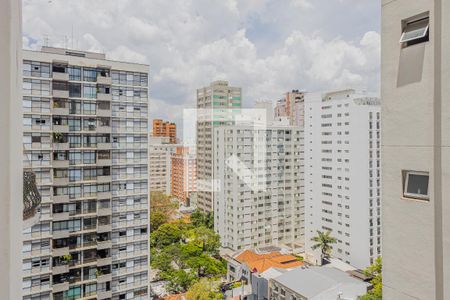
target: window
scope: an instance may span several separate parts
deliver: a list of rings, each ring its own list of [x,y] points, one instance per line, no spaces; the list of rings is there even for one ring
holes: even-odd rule
[[[68,70],[69,74],[69,80],[77,81],[81,81],[81,67],[69,66]]]
[[[83,71],[83,79],[84,81],[95,82],[97,81],[97,73],[96,69],[92,69],[84,68]]]
[[[80,98],[81,96],[81,84],[77,83],[69,83],[69,97],[73,97]]]
[[[403,171],[404,184],[403,195],[408,198],[413,198],[425,200],[429,200],[428,188],[429,180],[429,172]]]
[[[406,47],[407,46],[428,41],[429,39],[429,17],[418,19],[416,18],[409,20],[403,22],[403,31],[402,35],[400,39],[400,43],[404,43]]]
[[[86,98],[95,98],[97,97],[97,93],[96,86],[94,85],[89,85],[85,84],[83,87],[83,97]]]

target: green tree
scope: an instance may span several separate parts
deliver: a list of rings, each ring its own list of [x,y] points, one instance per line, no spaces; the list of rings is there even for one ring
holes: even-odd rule
[[[153,231],[157,230],[160,226],[168,222],[169,220],[169,216],[165,213],[161,211],[154,211],[150,213],[150,230]]]
[[[182,237],[182,232],[177,225],[173,224],[163,224],[155,231],[151,233],[150,243],[153,248],[161,249],[166,246],[180,242]]]
[[[161,278],[165,280],[169,281],[167,288],[171,293],[179,293],[186,292],[187,290],[193,283],[197,278],[192,272],[188,272],[184,270],[172,270],[168,272],[161,272]]]
[[[169,254],[165,252],[161,251],[156,253],[151,256],[151,267],[155,269],[157,269],[163,272],[165,272],[169,271],[173,269],[171,264],[173,260],[173,257]]]
[[[190,287],[188,291],[186,296],[188,300],[206,300],[204,299],[213,300],[222,300],[223,296],[219,288],[219,283],[203,278],[197,282]]]
[[[226,274],[226,266],[219,260],[213,258],[207,254],[205,253],[198,256],[192,257],[186,260],[186,265],[190,268],[196,271],[198,277],[215,277],[222,276]]]
[[[191,214],[190,219],[192,224],[196,227],[203,226],[209,229],[213,229],[214,225],[214,221],[213,214],[209,212],[208,213],[204,213],[198,210],[196,210]]]
[[[368,267],[364,270],[365,275],[368,276],[372,277],[371,283],[372,285],[372,289],[365,295],[359,298],[362,300],[381,300],[382,298],[382,259],[381,257],[377,257],[373,264]]]
[[[214,231],[203,226],[199,226],[201,227],[196,227],[192,229],[188,232],[188,236],[189,240],[201,248],[203,252],[207,252],[216,255],[220,246],[220,236],[214,232]]]
[[[316,243],[312,247],[313,250],[320,248],[321,250],[321,259],[322,263],[323,263],[324,258],[329,259],[332,249],[332,244],[334,244],[337,242],[336,238],[335,238],[330,235],[331,231],[322,232],[318,231],[316,232],[319,234],[310,240]]]

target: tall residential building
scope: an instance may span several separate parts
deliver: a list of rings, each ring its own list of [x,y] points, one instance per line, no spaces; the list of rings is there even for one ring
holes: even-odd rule
[[[291,248],[298,248],[303,246],[304,240],[304,205],[303,182],[303,162],[301,150],[303,146],[303,130],[299,127],[271,124],[261,127],[254,127],[253,125],[236,124],[214,128],[214,177],[218,182],[218,191],[214,193],[214,228],[221,238],[222,246],[233,250],[248,249],[256,247],[276,245],[285,245]],[[235,159],[238,163],[234,164]]]
[[[22,200],[22,147],[21,138],[22,134],[21,109],[21,54],[22,43],[21,24],[21,1],[0,0],[0,97],[1,101],[0,118],[0,155],[1,159],[0,168],[0,254],[0,290],[2,299],[20,299],[22,290],[21,269],[21,258],[19,254],[21,250],[22,214],[23,205]],[[29,206],[33,209],[37,208]]]
[[[148,229],[148,172],[147,168],[148,134],[148,66],[137,64],[106,60],[104,54],[56,48],[43,47],[41,51],[23,51],[23,127],[24,169],[34,173],[42,200],[40,212],[40,222],[23,232],[23,299],[141,299],[148,299],[149,234]]]
[[[448,253],[450,252],[450,166],[450,86],[448,82],[450,77],[450,2],[439,0],[419,0],[415,1],[399,0],[383,0],[382,5],[382,75],[381,87],[382,103],[383,211],[383,299],[450,299],[450,261]],[[410,263],[420,257],[420,266],[414,266]]]
[[[297,126],[301,126],[304,122],[304,101],[305,93],[301,91],[297,90],[293,90],[285,94],[284,98],[277,101],[274,111],[275,118],[279,118],[286,117],[289,119],[291,125]]]
[[[331,231],[331,235],[337,239],[337,244],[333,245],[332,256],[361,269],[370,265],[376,257],[381,255],[380,153],[380,100],[350,89],[322,94],[306,94],[305,110],[305,224],[306,230],[305,236],[307,253],[320,263],[320,250],[312,251],[312,238],[317,235],[317,231]]]
[[[242,108],[242,92],[240,87],[230,87],[227,81],[214,81],[208,86],[197,90],[197,109],[203,110],[204,113],[200,112],[200,116],[197,122],[197,147],[196,151],[197,157],[197,204],[199,209],[203,211],[212,212],[213,208],[212,192],[213,188],[213,155],[212,142],[213,128],[231,123],[229,116],[233,111]]]
[[[161,192],[167,195],[170,195],[172,191],[172,156],[180,145],[171,143],[170,137],[155,137],[151,136],[149,139],[149,182],[150,192]]]
[[[171,122],[160,120],[162,119],[154,119],[153,122],[152,132],[154,137],[169,137],[170,139],[170,143],[176,143],[177,141],[176,128],[176,124]]]
[[[172,184],[172,192],[171,194],[186,205],[190,204],[189,201],[191,193],[196,191],[196,161],[195,150],[188,147],[177,147],[176,153],[172,154],[172,176],[171,180]]]

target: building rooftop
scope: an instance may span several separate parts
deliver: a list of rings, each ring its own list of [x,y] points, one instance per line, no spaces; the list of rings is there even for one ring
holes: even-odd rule
[[[271,268],[280,268],[285,269],[298,267],[304,265],[304,263],[298,260],[298,258],[292,255],[283,254],[279,252],[260,253],[256,253],[251,250],[246,250],[234,258],[239,262],[246,264],[252,272],[257,272],[261,273]]]
[[[342,271],[334,268],[318,267],[313,267],[305,268],[297,268],[281,275],[273,280],[279,283],[298,294],[309,299],[336,299],[340,293],[342,298],[351,299],[357,299],[357,297],[366,293],[370,284],[354,278]]]

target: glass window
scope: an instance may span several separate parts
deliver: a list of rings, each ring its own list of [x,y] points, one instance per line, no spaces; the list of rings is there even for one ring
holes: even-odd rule
[[[93,102],[84,102],[83,105],[83,114],[88,115],[95,115],[96,113],[96,104]],[[95,122],[94,123],[95,125]]]
[[[91,85],[85,84],[83,87],[83,97],[86,98],[96,98],[97,96],[96,86],[95,85]]]
[[[427,17],[422,19],[413,21],[407,21],[404,27],[404,30],[400,39],[400,43],[413,42],[411,41],[420,42],[428,41],[429,23],[429,18]]]
[[[429,179],[429,175],[427,172],[423,172],[405,171],[404,174],[404,196],[407,197],[422,199],[427,200],[429,199],[428,190]]]
[[[81,81],[81,67],[71,66],[70,65],[68,69],[69,75],[69,80],[77,81]]]
[[[94,82],[98,81],[97,80],[97,73],[96,69],[84,68],[83,71],[83,81]]]
[[[81,98],[81,84],[77,83],[69,83],[69,97]]]

